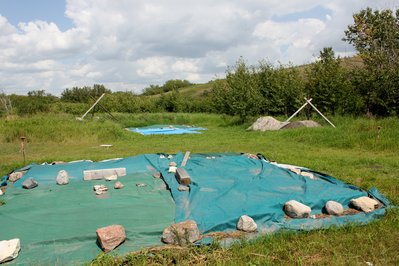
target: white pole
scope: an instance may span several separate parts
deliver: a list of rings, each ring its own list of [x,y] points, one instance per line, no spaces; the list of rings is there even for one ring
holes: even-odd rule
[[[307,102],[301,106],[292,116],[288,118],[285,122],[289,122],[294,116],[295,118],[295,114],[296,115],[309,103]],[[313,100],[311,99],[310,99],[309,102]]]
[[[103,93],[92,106],[88,109],[86,113],[81,117],[80,118],[79,120],[83,120],[86,115],[93,109],[102,98],[105,94],[106,93]]]
[[[308,103],[324,118],[329,124],[335,128],[336,128],[334,124],[327,119],[315,106],[309,101],[311,100],[306,99],[306,97],[304,98],[307,102]]]

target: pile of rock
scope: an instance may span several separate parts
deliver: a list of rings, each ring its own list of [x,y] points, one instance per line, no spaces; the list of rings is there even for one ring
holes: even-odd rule
[[[266,117],[261,117],[256,120],[247,130],[264,131],[272,131],[285,129],[289,129],[303,127],[320,127],[320,124],[314,121],[310,120],[299,121],[291,122],[282,122],[270,116],[264,116]]]

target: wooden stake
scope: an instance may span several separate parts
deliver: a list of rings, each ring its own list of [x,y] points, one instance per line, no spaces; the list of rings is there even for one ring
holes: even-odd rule
[[[26,160],[25,144],[25,141],[26,137],[22,136],[20,138],[20,149],[23,156],[24,164]]]

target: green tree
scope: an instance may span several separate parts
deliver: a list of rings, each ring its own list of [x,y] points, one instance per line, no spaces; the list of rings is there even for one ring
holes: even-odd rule
[[[399,72],[399,8],[394,12],[391,10],[376,10],[374,11],[370,8],[366,8],[353,15],[354,24],[348,26],[343,39],[354,46],[363,60],[365,65],[362,86],[359,90],[363,96],[367,111],[379,115],[399,114],[399,80],[398,76]]]
[[[259,90],[256,73],[256,69],[253,67],[247,67],[243,59],[241,57],[236,63],[236,65],[227,69],[226,77],[225,81],[214,82],[212,90],[215,107],[217,109],[221,112],[232,115],[238,115],[243,122],[248,116],[259,114],[261,103],[262,105],[262,96]]]
[[[351,94],[350,83],[345,72],[345,69],[341,66],[341,62],[340,58],[336,58],[332,47],[324,48],[320,53],[319,60],[312,64],[307,73],[306,93],[308,98],[313,98],[313,100],[321,111],[333,114],[340,113],[344,113],[345,107],[347,103],[345,97],[348,97],[348,94]]]

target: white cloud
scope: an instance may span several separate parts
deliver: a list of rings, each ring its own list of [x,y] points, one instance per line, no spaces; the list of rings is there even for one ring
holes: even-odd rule
[[[149,2],[142,0],[67,0],[65,15],[73,21],[74,27],[62,32],[54,22],[38,20],[11,26],[6,17],[0,15],[0,87],[7,92],[25,93],[33,89],[44,89],[57,95],[65,88],[73,86],[89,86],[95,83],[101,83],[113,90],[139,90],[151,84],[161,84],[169,79],[187,79],[193,82],[206,82],[217,76],[223,76],[227,66],[234,64],[241,55],[250,64],[255,64],[260,60],[265,59],[276,62],[300,64],[310,62],[324,46],[332,46],[339,55],[353,53],[353,48],[341,41],[345,29],[352,21],[352,14],[367,6],[379,7],[373,0],[351,2],[336,0],[323,3],[313,0],[287,1],[274,0],[268,1],[261,0],[249,1],[228,0],[214,1],[172,0],[167,2],[159,0]],[[317,18],[303,17],[289,20],[290,15],[311,10],[319,6],[323,7],[315,10],[329,10],[328,14],[320,14]],[[287,20],[274,20],[275,17],[287,17]]]

